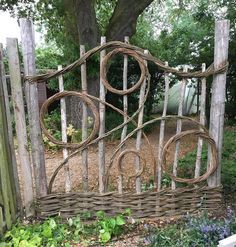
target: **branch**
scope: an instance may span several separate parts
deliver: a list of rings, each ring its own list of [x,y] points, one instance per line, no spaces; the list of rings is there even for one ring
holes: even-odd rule
[[[137,20],[139,16],[144,10],[147,7],[155,0],[119,0],[116,6],[107,28],[106,35],[106,36],[109,41],[112,40],[118,40],[123,41],[125,35],[130,37],[134,35],[136,31]]]

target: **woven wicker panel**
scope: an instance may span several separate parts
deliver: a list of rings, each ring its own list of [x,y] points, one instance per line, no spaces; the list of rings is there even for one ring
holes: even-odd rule
[[[221,187],[209,188],[210,187],[192,188],[186,187],[188,188],[179,188],[175,190],[166,189],[159,192],[153,192],[149,191],[138,194],[129,193],[119,194],[116,192],[112,192],[104,194],[100,194],[91,192],[87,193],[80,192],[51,194],[38,199],[36,209],[38,217],[42,219],[52,216],[60,216],[63,218],[69,218],[89,211],[93,217],[96,212],[102,210],[108,215],[113,215],[124,212],[127,208],[131,209],[132,215],[136,219],[146,218],[175,216],[184,215],[187,213],[193,213],[198,210],[208,209],[213,211],[221,202],[222,197],[221,194]]]

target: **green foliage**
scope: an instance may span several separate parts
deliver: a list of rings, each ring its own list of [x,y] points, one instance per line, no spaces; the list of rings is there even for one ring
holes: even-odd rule
[[[234,212],[228,207],[224,219],[218,219],[209,217],[209,215],[205,213],[201,214],[197,217],[187,216],[186,219],[178,224],[172,224],[164,228],[160,229],[154,229],[146,227],[148,230],[149,234],[144,238],[144,242],[150,246],[154,247],[158,246],[166,246],[175,247],[179,246],[188,247],[196,247],[194,246],[203,247],[207,246],[212,247],[217,245],[219,240],[221,240],[235,233],[236,219]]]
[[[106,30],[109,23],[109,21],[115,8],[117,1],[118,0],[112,0],[108,1],[104,0],[96,0],[95,3],[95,9],[98,23],[100,31],[102,35],[105,35]]]
[[[124,229],[124,225],[126,224],[125,215],[129,216],[130,215],[130,211],[128,210],[127,209],[123,215],[118,215],[115,217],[107,217],[103,211],[100,211],[96,214],[98,219],[96,224],[98,228],[99,232],[99,241],[103,243],[107,243],[113,236],[118,236],[122,233]]]
[[[41,224],[38,223],[33,225],[28,225],[18,224],[12,228],[12,230],[7,232],[2,240],[6,243],[11,243],[11,246],[17,247],[21,247],[46,246],[58,246],[58,244],[63,242],[65,240],[66,242],[66,236],[68,233],[65,225],[59,223],[55,220],[51,218],[47,220]],[[63,244],[62,246],[67,246]]]
[[[224,134],[223,146],[222,159],[222,169],[221,178],[223,187],[225,194],[228,194],[235,193],[236,189],[236,168],[235,164],[236,156],[236,141],[235,143],[236,137],[236,128],[232,127],[227,129]]]
[[[51,135],[58,140],[61,140],[62,136],[61,135],[61,117],[59,112],[57,108],[53,111],[49,113],[51,114],[47,114],[44,120],[45,122],[45,126],[48,130]],[[55,144],[50,141],[49,140],[44,134],[43,136],[43,140],[46,148],[52,151],[55,151],[59,149],[59,147]]]
[[[109,241],[112,237],[120,235],[123,232],[124,226],[127,223],[125,218],[130,215],[130,210],[126,210],[123,214],[112,217],[107,217],[101,210],[97,214],[97,218],[95,222],[89,224],[85,224],[81,221],[81,217],[85,218],[86,218],[87,214],[83,214],[79,216],[73,218],[69,218],[67,222],[63,223],[58,219],[54,218],[50,218],[41,223],[40,222],[26,225],[18,223],[0,239],[1,243],[0,246],[27,247],[46,246],[50,247],[63,246],[67,247],[72,246],[76,244],[88,242],[92,238],[97,238],[98,241],[105,243]],[[91,217],[90,213],[88,217]]]
[[[141,191],[142,189],[143,193],[144,191],[153,190],[154,188],[154,178],[151,178],[148,182],[142,183]]]
[[[236,168],[235,164],[236,154],[236,141],[235,143],[236,135],[236,131],[234,126],[230,128],[226,128],[224,132],[223,148],[222,157],[222,174],[221,172],[222,179],[221,179],[223,187],[224,193],[228,194],[236,191]],[[194,178],[194,173],[196,158],[196,150],[188,152],[183,158],[179,159],[178,170],[178,176],[185,178]],[[201,164],[202,164],[200,174],[205,173],[207,164],[207,146],[206,144],[203,146]],[[164,173],[164,180],[163,185],[168,187],[171,183],[171,179],[166,175]],[[183,186],[180,183],[179,186]]]

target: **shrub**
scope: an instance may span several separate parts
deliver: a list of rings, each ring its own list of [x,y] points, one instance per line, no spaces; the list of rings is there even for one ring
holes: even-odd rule
[[[187,216],[186,219],[178,224],[170,225],[162,229],[153,230],[144,238],[144,242],[150,246],[155,247],[164,246],[175,247],[179,246],[188,247],[203,247],[207,246],[212,247],[217,245],[219,241],[235,233],[236,229],[236,218],[234,213],[231,208],[227,208],[226,215],[224,219],[213,219],[209,217],[207,213],[201,214],[197,217]]]

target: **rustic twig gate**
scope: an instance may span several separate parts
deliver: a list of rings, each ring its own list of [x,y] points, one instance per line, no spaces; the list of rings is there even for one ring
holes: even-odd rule
[[[39,169],[43,164],[38,163],[37,156],[42,150],[34,149],[35,164],[33,164],[35,184],[37,188],[36,209],[37,215],[41,218],[59,214],[63,217],[70,217],[85,211],[95,212],[102,209],[109,214],[114,214],[130,208],[135,218],[158,217],[172,215],[178,215],[204,208],[214,209],[221,200],[221,192],[219,170],[220,156],[222,141],[222,114],[224,110],[224,96],[221,97],[218,109],[219,114],[213,112],[215,101],[219,94],[218,89],[224,84],[227,67],[228,36],[229,26],[228,21],[221,21],[216,24],[215,49],[215,62],[208,68],[202,67],[202,71],[188,72],[186,66],[183,72],[169,66],[142,49],[128,44],[128,37],[125,43],[119,42],[106,42],[103,36],[101,40],[101,45],[85,53],[84,46],[81,46],[81,58],[70,65],[52,73],[34,76],[26,76],[28,92],[33,93],[27,97],[28,110],[35,94],[36,83],[44,82],[55,77],[59,77],[61,91],[50,98],[43,105],[39,114],[42,130],[50,141],[64,148],[64,160],[55,171],[49,182],[47,194],[45,196],[45,177]],[[77,96],[83,102],[82,139],[82,143],[67,143],[65,131],[62,141],[55,139],[45,127],[44,118],[48,107],[54,100],[61,100],[62,110],[64,116],[64,104],[63,98],[67,96]],[[150,84],[150,79],[147,62],[153,62],[157,67],[165,72],[165,86],[164,107],[162,116],[143,123],[144,104],[148,96]],[[198,136],[198,145],[195,172],[194,178],[186,179],[178,177],[177,171],[180,139],[190,135]],[[183,115],[183,100],[187,79],[192,77],[200,79],[202,84],[200,122]],[[93,55],[100,52],[100,97],[97,98],[87,93],[86,61]],[[123,83],[123,89],[119,90],[112,87],[106,79],[108,60],[117,53],[124,54]],[[167,116],[166,112],[167,108],[170,74],[175,74],[182,82],[178,114],[174,116]],[[89,192],[88,155],[87,149],[94,144],[98,144],[99,192]],[[153,167],[154,185],[154,190],[141,192],[141,176],[145,168],[146,162],[140,153],[142,139],[149,148]],[[71,188],[68,161],[72,157],[81,153],[83,170],[82,178],[84,192],[70,192]],[[220,122],[220,127],[211,126],[210,133],[215,134],[211,136],[205,126],[205,112],[206,78],[212,75],[214,76],[214,84],[212,97],[211,116],[211,122]],[[82,92],[70,91],[63,91],[62,75],[81,65],[81,72]],[[125,171],[123,159],[129,152],[137,156],[134,166],[136,173],[127,177],[135,178],[135,192],[124,191],[124,183]],[[105,158],[106,152],[104,142],[105,138],[118,129],[122,129],[121,142],[106,165]],[[139,80],[131,88],[127,88],[127,70],[128,56],[132,57],[139,63],[141,74]],[[105,107],[109,107],[124,117],[123,123],[107,133],[105,131]],[[145,126],[160,121],[160,131],[158,148],[154,150],[143,130]],[[65,169],[66,183],[65,187],[66,193],[51,193],[54,181],[59,171],[64,167]],[[169,119],[177,119],[177,133],[164,144],[164,138],[165,122]],[[209,157],[208,168],[204,174],[200,175],[201,161],[201,152],[204,139],[209,144]],[[128,112],[128,95],[136,90],[140,90],[138,106],[138,110],[129,117]],[[123,96],[123,110],[119,109],[106,102],[106,90]],[[108,190],[110,171],[116,164],[119,172],[117,189],[113,191]],[[176,145],[173,167],[170,171],[170,165],[166,160],[166,156],[171,143]],[[161,188],[162,175],[164,171],[172,180],[171,188],[165,189]],[[182,131],[182,119],[192,122],[198,127],[194,130]],[[88,135],[87,117],[88,113],[87,107],[93,114],[93,131]],[[136,134],[136,148],[126,149],[125,142]],[[127,123],[133,123],[136,127],[131,133],[127,133]],[[30,199],[26,189],[24,199],[28,210],[27,203]],[[35,134],[40,138],[39,134],[31,130],[31,138],[32,142]],[[176,183],[188,184],[188,186],[179,188]],[[66,123],[64,118],[61,130],[65,130]],[[35,101],[33,110],[30,114],[35,117]],[[11,49],[12,41],[8,41],[9,52]],[[34,74],[33,70],[26,72],[26,75]],[[68,154],[70,148],[77,150]],[[25,139],[24,133],[20,138]],[[206,179],[210,180],[207,186]],[[95,106],[99,103],[99,109]],[[17,115],[17,103],[15,107]],[[25,57],[29,53],[25,52]],[[223,56],[218,54],[223,52]],[[10,62],[10,67],[14,62]]]

